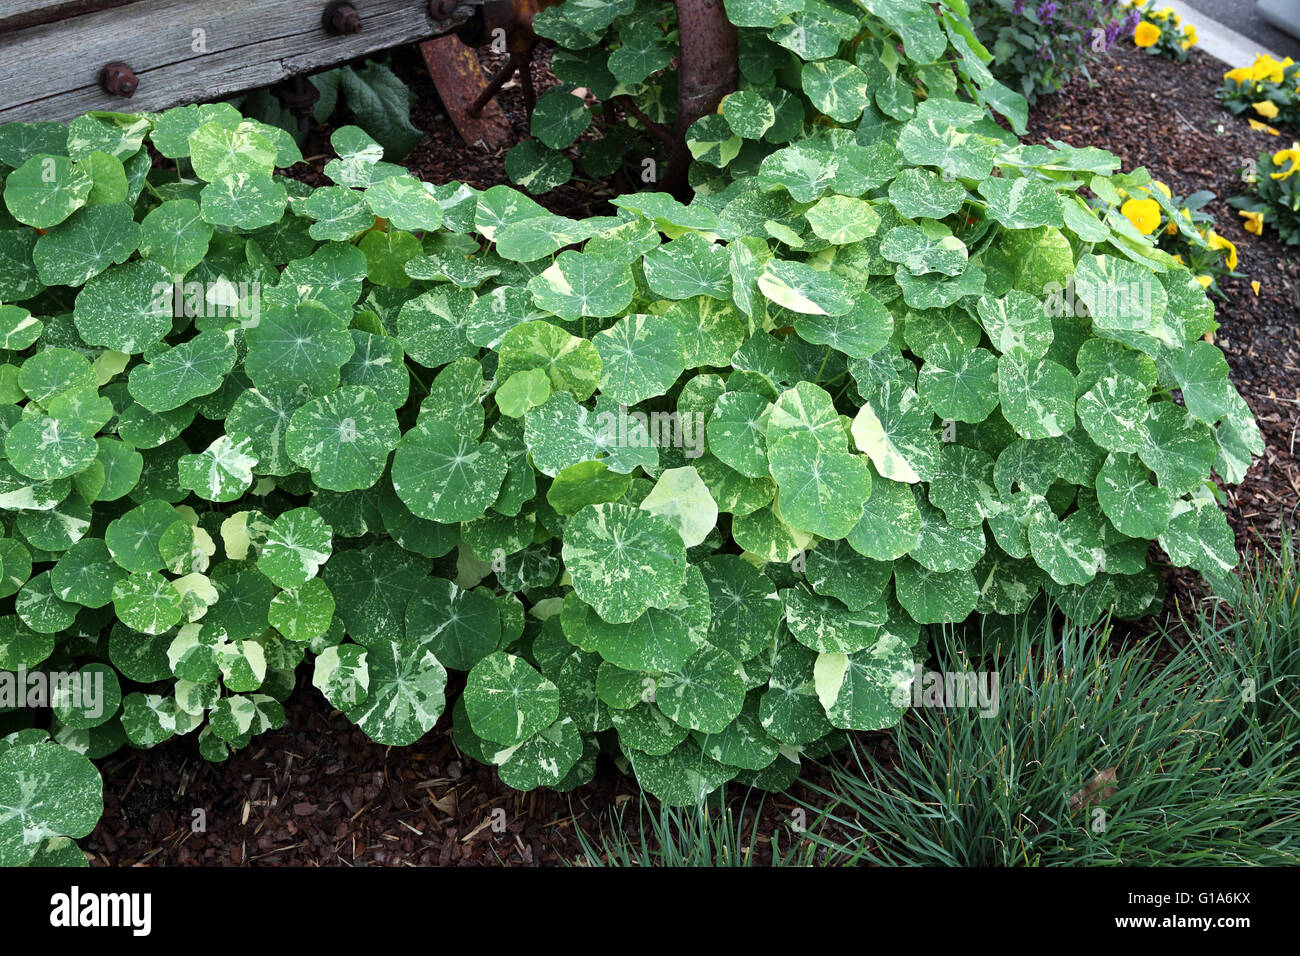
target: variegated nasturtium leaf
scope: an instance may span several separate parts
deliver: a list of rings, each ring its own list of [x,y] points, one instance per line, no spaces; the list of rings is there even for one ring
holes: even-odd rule
[[[94,184],[91,176],[77,163],[65,156],[37,155],[30,157],[9,174],[4,185],[4,203],[10,214],[19,222],[38,229],[49,229],[64,221],[88,201]]]
[[[1076,410],[1080,421],[1090,437],[1101,447],[1116,452],[1136,452],[1141,446],[1151,389],[1149,384],[1121,374],[1104,377],[1078,398]]]
[[[344,711],[376,743],[391,746],[409,746],[433,728],[445,708],[446,669],[429,649],[410,646],[395,640],[370,642],[366,646],[366,666],[369,684],[365,698]]]
[[[842,451],[828,451],[815,435],[805,432],[792,432],[778,439],[769,450],[771,472],[778,485],[783,517],[793,528],[827,538],[843,538],[852,531],[860,518],[864,504],[870,496],[872,484],[871,470],[866,457]]]
[[[1155,539],[1165,531],[1173,512],[1175,497],[1167,488],[1157,485],[1148,469],[1134,455],[1111,453],[1096,478],[1097,499],[1104,513],[1121,533],[1136,538]]]
[[[857,448],[868,456],[880,475],[895,481],[914,484],[933,475],[939,444],[931,428],[935,414],[920,400],[915,390],[896,380],[884,383],[870,400],[858,412],[852,423],[852,435]]]
[[[6,747],[0,754],[0,826],[0,866],[24,866],[37,854],[46,839],[61,836],[79,838],[91,833],[103,811],[102,782],[99,773],[88,758],[52,742],[35,742]]]
[[[817,697],[814,679],[814,668],[818,654],[797,642],[788,642],[778,651],[774,660],[768,687],[760,699],[760,723],[764,731],[780,742],[795,747],[804,746],[833,730]]]
[[[369,691],[369,669],[367,665],[368,652],[363,646],[354,644],[342,644],[327,648],[315,658],[312,683],[334,706],[344,709],[352,709],[364,704]]]
[[[842,653],[819,654],[813,668],[813,678],[818,698],[832,725],[845,730],[877,730],[895,725],[902,716],[908,699],[907,691],[913,679],[912,648],[903,638],[889,630],[882,630],[874,643],[850,654]]]
[[[570,518],[564,532],[563,556],[577,592],[606,622],[626,623],[634,620],[650,607],[668,607],[675,601],[680,591],[686,568],[685,546],[677,529],[664,517],[615,503],[586,506]]]
[[[1063,225],[1062,210],[1057,192],[1046,182],[1025,177],[1011,179],[998,177],[984,180],[979,187],[979,191],[986,201],[986,209],[989,216],[1009,229],[1028,229],[1040,226],[1052,226],[1059,227]]]
[[[710,794],[736,775],[736,768],[728,767],[705,754],[693,740],[685,740],[681,744],[664,754],[658,755],[629,748],[627,754],[640,784],[664,804],[671,806],[696,807]]]
[[[472,520],[481,515],[499,494],[508,469],[506,454],[493,442],[480,442],[457,431],[451,424],[425,418],[402,437],[393,458],[392,476],[394,490],[410,510],[419,517],[444,523]]]
[[[268,610],[269,624],[287,639],[295,641],[308,641],[325,634],[334,618],[336,605],[329,588],[321,578],[312,578],[302,585],[282,591],[273,598]]]
[[[893,317],[883,305],[869,293],[858,293],[854,308],[849,312],[840,316],[802,315],[795,317],[794,327],[801,338],[810,343],[828,346],[852,358],[866,358],[878,352],[888,341],[894,329]]]
[[[653,489],[641,500],[640,509],[665,517],[679,532],[686,547],[691,548],[703,543],[717,523],[718,507],[707,487],[693,466],[663,470]]]
[[[583,753],[583,739],[574,720],[565,716],[520,743],[485,755],[497,764],[502,781],[516,790],[526,791],[542,786],[559,787]]]
[[[159,341],[171,330],[173,322],[173,290],[171,274],[160,264],[142,260],[115,266],[91,279],[77,296],[74,317],[78,332],[86,342],[130,354],[142,351]]]
[[[131,628],[142,633],[154,635],[160,634],[179,623],[182,616],[182,603],[180,594],[168,579],[153,571],[134,572],[115,584],[113,590],[113,603],[118,619]]]
[[[635,282],[629,265],[615,259],[594,254],[565,251],[558,256],[553,264],[528,282],[528,287],[537,306],[564,319],[579,320],[585,317],[601,318],[617,315],[630,305],[635,289]]]
[[[274,519],[263,543],[258,558],[258,569],[278,587],[288,589],[299,587],[315,577],[320,567],[330,557],[333,532],[330,526],[312,508],[304,507],[286,511]]]
[[[601,359],[599,386],[603,394],[627,406],[635,405],[648,398],[665,394],[685,369],[678,327],[666,318],[652,315],[633,314],[619,319],[609,328],[592,338]]]
[[[732,391],[720,395],[706,426],[707,439],[711,452],[720,460],[741,474],[754,479],[768,474],[769,469],[765,437],[766,427],[765,418],[771,403],[761,396],[750,392]]]
[[[86,436],[78,422],[37,415],[32,415],[17,422],[9,431],[4,443],[4,450],[14,468],[20,473],[34,479],[43,480],[66,478],[83,471],[97,459],[98,447],[93,438]]]
[[[241,436],[234,438],[224,435],[215,440],[201,453],[181,456],[178,462],[178,479],[181,487],[194,491],[199,497],[215,502],[228,502],[241,498],[251,485],[257,458],[250,454],[251,439]]]
[[[518,744],[547,727],[559,717],[559,689],[522,658],[497,651],[484,657],[470,670],[464,695],[468,717],[475,734],[486,741],[508,747]]]
[[[245,361],[245,370],[258,388],[303,387],[313,395],[323,395],[340,385],[340,368],[353,356],[355,344],[345,322],[317,302],[306,301],[291,308],[278,306],[266,308],[257,325],[246,332],[248,351]]]
[[[467,671],[484,658],[498,649],[502,637],[501,614],[490,593],[483,588],[463,589],[453,582],[441,579],[431,579],[409,603],[406,610],[406,628],[407,638],[431,649],[440,662],[453,669]]]
[[[364,386],[343,386],[326,395],[312,400],[294,412],[285,434],[286,451],[291,460],[311,472],[313,481],[322,488],[342,492],[372,487],[382,474],[390,453],[397,445],[400,437],[395,413],[382,402],[373,390]]]
[[[185,342],[153,355],[147,362],[132,369],[129,376],[129,389],[131,397],[147,410],[156,413],[172,411],[196,399],[218,390],[233,367],[236,359],[236,349],[233,332],[206,331]]]
[[[255,173],[241,172],[209,183],[203,187],[200,197],[200,209],[203,220],[213,226],[254,230],[277,223],[283,217],[288,195],[284,185],[270,176]]]
[[[1204,481],[1214,463],[1217,454],[1212,432],[1207,425],[1195,419],[1185,408],[1168,401],[1160,401],[1147,406],[1146,430],[1143,434],[1143,442],[1136,454],[1156,474],[1160,485],[1176,495],[1192,490]]]
[[[996,352],[1031,359],[1043,358],[1053,341],[1053,329],[1050,317],[1039,298],[1017,289],[1011,289],[1003,296],[997,297],[989,295],[981,296],[976,305],[977,314]]]
[[[771,578],[739,556],[722,554],[710,557],[700,564],[708,589],[710,614],[707,640],[713,646],[729,652],[738,660],[746,661],[773,645],[785,609]]]
[[[926,352],[925,361],[918,375],[917,390],[921,398],[944,420],[976,423],[984,420],[999,405],[998,378],[998,360],[992,353],[980,348],[969,349],[943,341]]]
[[[726,652],[712,647],[705,647],[690,657],[679,669],[666,673],[659,678],[655,690],[655,703],[662,712],[678,725],[706,733],[722,732],[739,714],[744,702],[745,688],[736,659]]]
[[[588,398],[601,382],[602,360],[598,348],[592,341],[571,335],[552,323],[541,321],[529,321],[509,329],[501,341],[498,377],[504,381],[519,371],[543,369],[549,377],[553,391],[569,391],[578,401]]]
[[[906,556],[895,563],[895,591],[898,601],[914,621],[921,624],[952,623],[964,620],[975,608],[979,594],[974,575],[968,570],[956,570],[945,572],[931,571]]]
[[[1020,436],[1031,440],[1063,435],[1073,428],[1075,417],[1076,386],[1074,378],[1066,368],[1048,359],[1028,360],[1007,353],[998,361],[998,382],[1002,414]]]
[[[201,218],[199,205],[191,199],[176,199],[163,202],[148,213],[140,224],[139,244],[141,253],[144,258],[157,264],[173,275],[180,275],[188,272],[202,262],[208,251],[213,234],[213,228]]]
[[[387,220],[397,229],[408,231],[436,230],[441,224],[443,216],[442,207],[433,194],[429,185],[409,175],[395,175],[383,179],[369,186],[365,192],[365,199],[373,214]]]
[[[729,94],[723,101],[721,105],[722,114],[735,134],[744,138],[758,140],[774,123],[776,118],[772,102],[759,92],[743,90]]]

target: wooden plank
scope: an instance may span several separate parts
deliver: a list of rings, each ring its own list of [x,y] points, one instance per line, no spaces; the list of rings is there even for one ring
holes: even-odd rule
[[[137,0],[6,0],[0,11],[0,33],[57,21],[99,10],[123,6]]]
[[[91,110],[153,111],[179,104],[220,99],[245,90],[270,85],[286,77],[450,31],[468,19],[477,4],[462,1],[448,21],[432,21],[425,0],[354,0],[363,22],[362,31],[351,36],[332,36],[323,29],[321,18],[325,3],[299,0],[137,0],[129,5],[0,35],[0,89],[8,92],[0,111],[0,122],[67,119]],[[126,62],[140,79],[137,93],[130,99],[109,95],[99,87],[100,70],[114,60]]]
[[[445,36],[421,42],[421,52],[443,104],[458,132],[466,143],[492,152],[509,144],[512,138],[511,127],[502,109],[495,99],[491,100],[476,118],[469,115],[468,108],[483,90],[488,81],[473,50],[454,36]]]

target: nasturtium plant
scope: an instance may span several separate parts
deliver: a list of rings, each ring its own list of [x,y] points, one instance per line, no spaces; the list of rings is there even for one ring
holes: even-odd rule
[[[103,712],[89,717],[61,699],[43,732],[24,709],[5,714],[21,739],[0,744],[1,781],[47,780],[56,800],[0,791],[0,862],[28,862],[92,827],[98,791],[85,759],[186,734],[214,761],[280,723],[301,667],[331,704],[383,745],[411,745],[447,715],[457,743],[515,787],[573,788],[592,778],[597,753],[620,752],[643,787],[670,803],[691,803],[730,781],[778,790],[850,732],[893,725],[930,627],[1059,607],[1076,617],[1141,617],[1161,599],[1150,545],[1229,592],[1237,557],[1214,481],[1239,482],[1264,444],[1216,346],[1213,307],[1194,275],[1135,228],[1118,207],[1151,178],[1094,148],[1020,145],[985,109],[1022,123],[1024,102],[994,81],[956,3],[727,0],[741,33],[741,87],[690,132],[692,201],[650,187],[615,198],[612,215],[575,222],[504,186],[428,185],[382,159],[384,149],[357,128],[335,131],[327,185],[313,189],[282,174],[298,157],[279,131],[221,106],[185,107],[146,117],[95,113],[72,128],[0,129],[0,349],[0,668],[113,676]],[[606,99],[630,97],[648,119],[671,121],[655,80],[677,53],[669,4],[561,4],[538,14],[538,32],[558,38],[557,75]],[[565,87],[542,98],[535,149],[580,149],[595,162],[591,109]],[[150,168],[151,145],[173,168]]]

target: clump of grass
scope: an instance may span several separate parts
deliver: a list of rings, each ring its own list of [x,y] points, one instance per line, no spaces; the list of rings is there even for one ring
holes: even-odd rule
[[[1161,865],[1294,864],[1300,861],[1300,617],[1295,542],[1286,537],[1281,550],[1244,575],[1240,607],[1212,606],[1183,623],[1192,640],[1164,663],[1147,641],[1114,647],[1108,626],[1058,627],[1053,619],[1022,621],[985,657],[952,632],[937,636],[935,650],[940,671],[997,670],[1001,678],[997,716],[982,717],[974,708],[917,709],[887,737],[894,752],[890,759],[856,739],[849,755],[832,764],[830,786],[809,788],[832,800],[827,817],[853,836],[847,844],[810,835],[828,850],[828,858],[896,865]]]
[[[770,860],[762,850],[762,801],[747,822],[745,803],[736,808],[720,805],[717,799],[693,807],[681,808],[662,806],[643,797],[625,803],[607,813],[595,838],[587,835],[580,827],[574,827],[582,850],[577,865],[604,867],[698,867],[811,866],[820,848],[809,840],[797,841],[792,848],[782,849],[779,830],[770,836]],[[628,809],[635,805],[635,826],[628,818]]]

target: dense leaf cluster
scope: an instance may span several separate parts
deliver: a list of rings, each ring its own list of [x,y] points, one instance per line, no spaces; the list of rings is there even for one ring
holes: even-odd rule
[[[289,136],[219,105],[0,128],[5,216],[0,225],[1,598],[0,669],[107,670],[110,704],[95,715],[56,704],[52,738],[91,757],[191,733],[212,760],[282,722],[297,667],[308,664],[314,685],[378,743],[413,744],[447,711],[448,670],[469,673],[450,709],[457,743],[517,788],[572,787],[589,778],[601,748],[623,753],[642,785],[669,803],[690,803],[730,780],[779,788],[850,729],[884,728],[899,719],[926,627],[979,614],[1018,615],[1050,597],[1078,618],[1145,613],[1160,591],[1149,547],[1227,587],[1237,556],[1210,477],[1239,481],[1263,442],[1208,333],[1214,311],[1195,277],[1133,227],[1118,203],[1150,180],[1097,149],[1023,145],[938,81],[897,116],[867,114],[870,85],[835,58],[819,61],[827,117],[750,169],[719,165],[691,205],[650,190],[615,199],[616,215],[577,221],[553,214],[513,189],[422,184],[355,127],[336,131],[328,186],[312,189],[276,173],[299,157]],[[29,857],[57,824],[29,827],[0,815],[0,849]],[[767,127],[750,113],[728,135],[759,138]],[[147,143],[177,168],[150,168]]]

